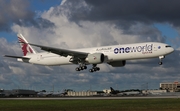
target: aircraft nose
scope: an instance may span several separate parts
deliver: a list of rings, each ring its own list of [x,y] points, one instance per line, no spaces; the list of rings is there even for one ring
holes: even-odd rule
[[[172,51],[174,51],[174,48],[172,48]]]
[[[174,52],[174,48],[170,47],[169,49],[168,47],[167,53],[171,53]]]
[[[171,48],[171,52],[174,52],[174,48]]]
[[[174,47],[173,49],[170,45],[165,45],[165,53],[168,54],[172,53],[174,51]]]

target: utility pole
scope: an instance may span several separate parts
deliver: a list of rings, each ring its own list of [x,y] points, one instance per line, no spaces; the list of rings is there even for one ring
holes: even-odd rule
[[[53,93],[54,91],[54,83],[53,85]]]

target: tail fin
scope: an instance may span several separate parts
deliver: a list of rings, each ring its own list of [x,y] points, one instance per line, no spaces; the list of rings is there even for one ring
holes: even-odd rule
[[[36,54],[35,50],[29,45],[27,40],[24,38],[22,34],[17,34],[18,40],[20,43],[20,45],[22,49],[22,51],[25,57],[26,56],[32,54]]]
[[[110,89],[111,91],[115,91],[111,86]]]

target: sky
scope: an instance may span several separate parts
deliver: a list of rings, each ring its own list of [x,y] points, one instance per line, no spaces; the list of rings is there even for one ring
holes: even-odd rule
[[[137,0],[137,3],[132,0],[61,0],[4,0],[0,0],[0,8],[3,9],[0,13],[0,54],[2,55],[0,58],[0,88],[5,89],[14,89],[18,88],[40,90],[46,90],[51,91],[54,87],[56,92],[66,88],[78,91],[87,90],[99,90],[108,89],[110,86],[120,90],[129,89],[143,89],[147,88],[147,84],[149,89],[158,89],[161,82],[169,82],[180,81],[180,70],[179,68],[180,64],[179,60],[180,56],[180,17],[179,13],[180,9],[179,4],[180,0],[174,0],[170,2],[167,0],[160,0],[156,1],[148,0]],[[100,46],[121,44],[147,42],[161,42],[170,44],[175,50],[172,54],[168,55],[163,61],[163,66],[158,66],[159,59],[157,58],[145,60],[138,60],[128,61],[124,67],[115,68],[105,64],[97,65],[102,69],[98,72],[94,73],[89,73],[88,70],[79,72],[75,72],[76,65],[62,66],[45,66],[35,65],[17,62],[15,59],[8,58],[4,58],[3,55],[15,55],[19,56],[23,55],[16,37],[17,33],[22,33],[29,42],[37,44],[66,49],[77,48],[95,47]],[[35,48],[37,51],[41,52],[41,49]]]

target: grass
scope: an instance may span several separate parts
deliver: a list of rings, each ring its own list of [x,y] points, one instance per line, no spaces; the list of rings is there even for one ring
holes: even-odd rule
[[[143,110],[150,111],[179,111],[180,109],[180,99],[139,99],[135,100],[134,99],[130,100],[0,100],[0,111],[111,111],[145,111]]]

